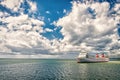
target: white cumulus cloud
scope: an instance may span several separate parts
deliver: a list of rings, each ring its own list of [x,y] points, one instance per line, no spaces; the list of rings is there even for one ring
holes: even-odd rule
[[[48,28],[47,28],[43,31],[48,32],[53,32],[53,30]]]
[[[19,10],[21,3],[25,0],[3,0],[1,3],[2,5],[14,11],[18,11],[18,8]]]
[[[29,17],[29,12],[28,14],[24,14],[24,12],[21,12],[21,14],[14,16],[9,15],[9,13],[7,12],[0,12],[0,22],[4,23],[2,24],[4,25],[0,25],[0,52],[4,53],[5,54],[9,53],[13,54],[17,54],[17,53],[21,54],[25,54],[29,55],[34,54],[48,54],[50,47],[50,41],[46,38],[41,35],[39,34],[43,32],[44,32],[42,27],[44,24],[45,23],[41,20],[37,19],[33,17]],[[2,2],[1,0],[1,5],[11,10],[12,11],[14,11],[14,8],[17,8],[16,12],[17,10],[19,13],[19,10],[23,10],[25,9],[20,7],[20,6],[23,2],[24,4],[24,0],[13,0],[11,1],[7,0],[3,0]],[[30,6],[29,11],[35,11],[37,10],[36,3],[31,1],[26,0],[28,1],[27,2]],[[31,15],[33,15],[32,13]]]
[[[50,14],[50,11],[46,11],[46,14]]]
[[[48,57],[54,57],[50,55],[51,53],[53,55],[58,54],[73,54],[78,53],[82,50],[90,50],[95,49],[93,50],[100,49],[106,49],[106,50],[111,48],[114,49],[119,47],[117,43],[117,36],[116,38],[117,32],[117,28],[116,24],[120,22],[120,16],[119,11],[120,7],[117,3],[115,6],[110,12],[109,8],[110,6],[107,2],[97,3],[99,2],[87,3],[82,3],[73,1],[72,4],[72,10],[68,14],[61,18],[56,22],[53,23],[54,25],[63,27],[62,28],[60,33],[64,36],[63,39],[56,39],[50,40],[41,35],[41,33],[48,32],[53,32],[53,30],[48,28],[44,29],[41,27],[46,24],[41,20],[37,19],[31,14],[31,18],[28,14],[24,14],[24,8],[20,8],[21,3],[24,3],[24,0],[3,0],[2,2],[1,0],[1,5],[15,12],[20,10],[21,11],[19,15],[13,16],[9,16],[11,15],[7,12],[0,12],[0,22],[5,24],[4,25],[0,25],[0,52],[4,53],[5,54],[11,53],[12,54],[17,54],[21,55],[23,54],[27,55],[31,55],[26,57],[32,57],[32,55],[41,54],[39,56],[39,58],[43,54],[48,55],[49,53],[49,56],[45,56]],[[31,13],[37,11],[37,4],[34,2],[27,0],[26,0],[30,7],[29,12]],[[50,11],[46,11],[47,14],[50,14]],[[115,10],[115,14],[110,13]],[[66,13],[66,10],[62,11]]]
[[[83,49],[89,50],[93,49],[94,50],[103,49],[108,50],[112,45],[111,46],[112,42],[117,38],[113,38],[113,36],[115,36],[117,32],[116,29],[117,23],[119,23],[120,17],[120,16],[117,15],[113,16],[110,13],[110,9],[109,11],[110,6],[108,2],[98,3],[99,2],[94,2],[90,4],[91,3],[87,3],[75,2],[76,1],[72,2],[73,6],[72,7],[72,11],[67,15],[62,18],[59,19],[55,24],[62,27],[61,32],[62,33],[64,37],[62,41],[63,43],[67,42],[67,44],[70,44],[75,46],[79,46],[80,50],[81,49],[85,48]],[[118,12],[118,9],[115,11]],[[114,10],[116,8],[115,6]],[[83,46],[84,43],[84,48]]]
[[[37,4],[34,2],[32,2],[28,1],[29,4],[31,9],[29,10],[34,11],[38,10],[37,9]]]

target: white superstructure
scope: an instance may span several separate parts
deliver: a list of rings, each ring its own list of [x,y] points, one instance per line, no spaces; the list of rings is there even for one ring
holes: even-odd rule
[[[83,55],[84,54],[80,54],[77,59],[77,62],[108,62],[109,60],[109,53],[104,51],[97,51],[95,52],[90,52]]]

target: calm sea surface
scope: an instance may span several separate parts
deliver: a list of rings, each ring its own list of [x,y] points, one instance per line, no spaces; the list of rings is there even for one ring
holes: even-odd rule
[[[76,60],[65,60],[47,59],[0,59],[0,80],[120,80],[120,61],[111,61],[107,63],[76,63]]]

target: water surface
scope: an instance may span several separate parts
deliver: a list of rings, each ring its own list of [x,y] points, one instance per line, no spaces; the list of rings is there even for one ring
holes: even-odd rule
[[[66,60],[48,59],[0,59],[0,80],[119,80],[120,78],[120,61],[111,61],[107,63],[76,63],[76,60]]]

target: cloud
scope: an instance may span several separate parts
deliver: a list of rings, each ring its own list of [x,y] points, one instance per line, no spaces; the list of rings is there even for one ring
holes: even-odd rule
[[[66,13],[67,12],[65,8],[63,11],[63,13]]]
[[[53,32],[53,30],[48,28],[44,28],[46,29],[43,31],[48,32]]]
[[[1,3],[1,5],[6,6],[4,7],[8,8],[12,11],[16,11],[19,12],[17,13],[22,12],[18,15],[14,16],[13,15],[9,15],[9,13],[7,12],[0,12],[0,17],[1,17],[0,21],[2,25],[0,25],[0,52],[4,53],[5,54],[9,53],[11,54],[15,54],[13,53],[17,54],[17,53],[30,55],[33,54],[47,54],[49,53],[50,45],[50,41],[46,38],[41,35],[40,34],[44,32],[43,28],[41,27],[45,24],[44,23],[43,21],[38,19],[31,16],[31,17],[29,16],[30,12],[35,11],[37,10],[36,3],[31,1],[27,1],[27,3],[31,6],[27,8],[29,8],[29,12],[26,14],[24,14],[24,11],[20,12],[22,11],[20,10],[24,10],[24,7],[20,7],[21,4],[22,6],[25,1],[21,0],[11,1],[7,0],[3,0]],[[17,8],[16,10],[13,8]],[[31,15],[35,15],[33,14],[31,13]]]
[[[28,4],[29,2],[31,13],[33,10],[33,12],[37,10],[37,6],[35,2],[32,2],[28,1]]]
[[[56,22],[53,22],[54,25],[62,27],[61,31],[60,29],[62,35],[64,36],[63,39],[56,39],[50,40],[44,37],[41,33],[48,32],[53,32],[53,30],[48,28],[44,29],[43,28],[42,26],[46,24],[42,21],[44,17],[40,17],[39,19],[34,17],[34,13],[32,13],[37,11],[37,4],[34,2],[27,0],[25,2],[29,5],[29,9],[25,7],[24,3],[25,1],[23,0],[13,0],[11,1],[7,0],[3,0],[0,4],[14,13],[16,12],[20,14],[16,15],[11,15],[8,11],[0,12],[0,21],[2,25],[0,25],[0,54],[4,54],[9,55],[7,54],[13,55],[11,54],[24,55],[31,55],[30,57],[36,57],[32,55],[38,55],[42,57],[43,57],[43,53],[45,55],[51,55],[63,57],[62,54],[66,55],[69,54],[74,54],[78,53],[82,50],[86,50],[111,49],[115,49],[117,44],[116,42],[117,38],[116,36],[117,31],[116,27],[117,28],[116,24],[119,23],[120,19],[119,14],[119,6],[117,3],[113,9],[109,10],[110,5],[106,2],[100,3],[97,2],[89,4],[72,1],[72,10],[68,14],[61,18]],[[28,13],[24,13],[26,9],[28,10]],[[50,11],[46,11],[47,14],[50,14]],[[44,56],[47,57],[54,57],[52,56]],[[111,12],[115,12],[114,14]],[[23,7],[20,6],[23,5]],[[66,12],[65,9],[64,12]]]
[[[55,13],[59,14],[61,12],[58,11]]]
[[[50,11],[46,11],[46,14],[50,14]]]
[[[118,4],[116,4],[114,10],[116,14],[113,15],[117,17],[115,18],[120,24],[120,5]]]
[[[18,11],[18,8],[19,10],[21,3],[25,0],[10,0],[12,1],[8,0],[3,0],[1,3],[2,5],[14,11]]]
[[[49,17],[48,19],[49,23],[51,20]]]
[[[118,5],[115,6],[113,11],[116,11],[115,17],[114,15],[113,17],[111,13],[110,15],[110,9],[109,11],[110,6],[108,2],[101,2],[103,3],[96,2],[89,4],[91,3],[85,3],[77,2],[73,1],[72,4],[73,4],[72,9],[72,11],[67,15],[62,18],[60,18],[56,23],[55,22],[56,26],[60,26],[62,27],[61,32],[62,33],[64,37],[62,41],[63,43],[68,42],[66,43],[74,46],[78,46],[82,49],[84,43],[84,49],[88,50],[88,47],[90,51],[92,49],[94,50],[103,49],[107,50],[113,45],[109,46],[114,40],[115,39],[111,37],[116,35],[114,34],[117,33],[116,28],[118,27],[116,27],[119,22],[120,18],[117,14],[118,13]],[[117,9],[115,9],[116,7]]]
[[[6,17],[1,19],[2,22],[7,24],[7,26],[6,26],[8,30],[8,31],[19,30],[23,30],[27,31],[28,30],[33,31],[31,30],[36,31],[43,32],[41,27],[40,26],[44,25],[44,22],[40,21],[39,20],[28,17],[28,15],[24,14],[19,15],[21,16],[14,16],[16,17],[12,16]]]
[[[120,0],[116,0],[117,3],[120,3]]]
[[[28,10],[29,13],[35,13],[33,12],[37,11],[37,4],[36,3],[29,0],[10,0],[12,1],[8,0],[3,0],[2,2],[1,0],[1,5],[8,9],[9,10],[10,9],[12,13],[17,12],[21,11],[20,12],[20,14],[24,13],[25,10]],[[30,9],[27,8],[28,6],[29,8]]]

